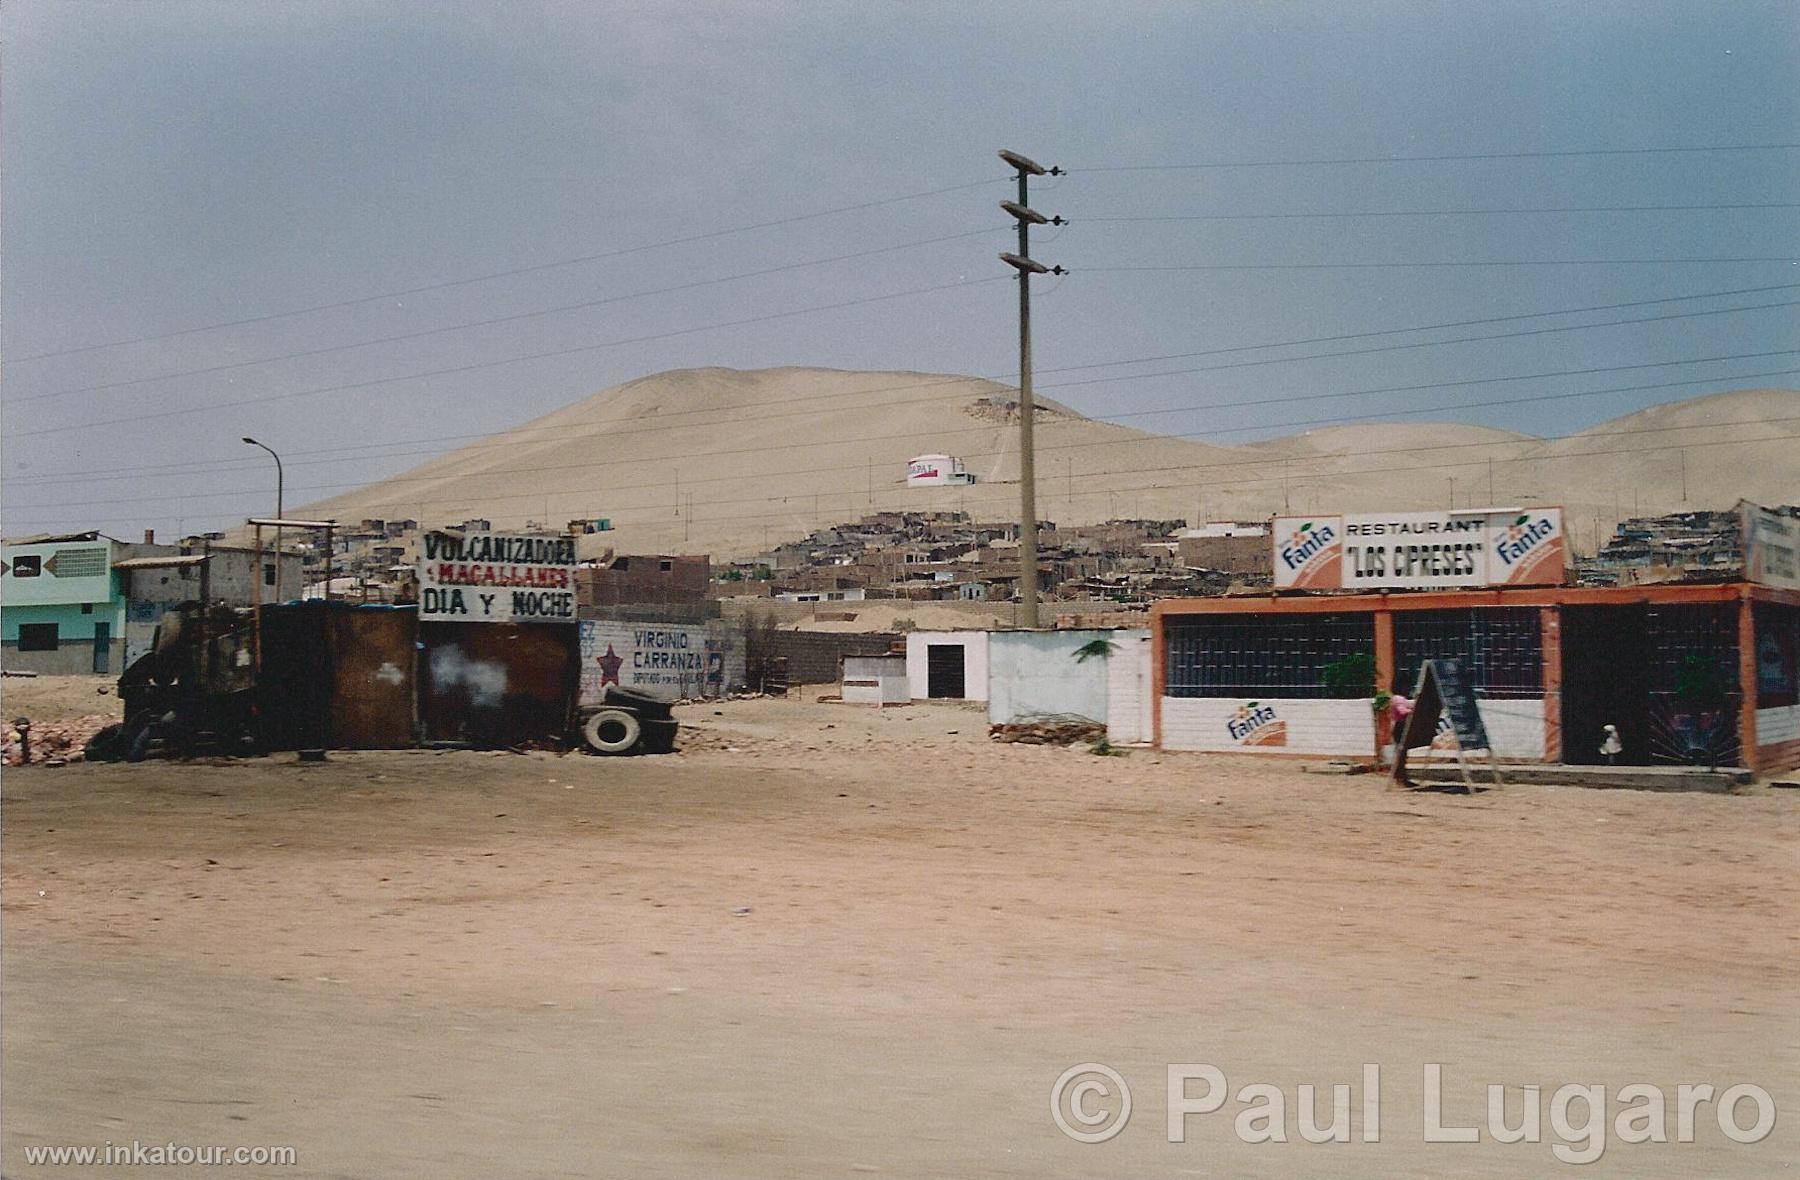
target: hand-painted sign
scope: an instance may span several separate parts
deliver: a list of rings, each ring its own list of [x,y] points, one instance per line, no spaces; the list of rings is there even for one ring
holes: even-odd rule
[[[588,619],[580,622],[581,675],[579,700],[582,705],[600,704],[609,685],[665,699],[722,695],[726,687],[724,640],[712,637],[706,626]]]
[[[568,537],[483,533],[433,533],[424,536],[419,568],[420,621],[496,622],[503,623],[543,622],[570,623],[577,621],[573,573],[576,563],[574,540]]]
[[[1800,590],[1800,518],[1782,515],[1747,501],[1740,501],[1746,581]]]
[[[1405,589],[1560,584],[1564,579],[1565,550],[1561,509],[1552,507],[1515,512],[1420,512],[1275,518],[1271,531],[1274,551],[1274,583],[1277,589]]]

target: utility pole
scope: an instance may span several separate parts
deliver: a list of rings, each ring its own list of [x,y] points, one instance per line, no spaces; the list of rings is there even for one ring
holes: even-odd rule
[[[1031,259],[1029,251],[1029,227],[1033,224],[1066,224],[1061,217],[1047,218],[1029,207],[1028,181],[1030,176],[1063,175],[1061,168],[1047,169],[1026,157],[1004,149],[997,154],[1017,172],[1018,201],[1001,201],[1001,208],[1016,219],[1018,230],[1018,252],[1000,254],[1000,259],[1019,273],[1020,375],[1019,379],[1021,519],[1020,544],[1020,625],[1028,630],[1039,627],[1037,552],[1037,515],[1035,491],[1034,404],[1032,389],[1032,353],[1030,327],[1030,279],[1033,274],[1066,273],[1062,267],[1049,268]]]

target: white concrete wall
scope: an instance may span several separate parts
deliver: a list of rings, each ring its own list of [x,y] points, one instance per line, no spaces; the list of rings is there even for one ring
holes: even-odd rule
[[[1791,741],[1800,741],[1800,705],[1760,708],[1756,712],[1756,741],[1759,746],[1768,746]]]
[[[1477,699],[1477,706],[1497,757],[1541,761],[1546,758],[1545,702],[1543,698],[1505,699]],[[1455,760],[1454,743],[1442,736],[1431,748],[1414,749],[1408,756],[1411,761],[1438,759]],[[1448,719],[1442,718],[1439,727],[1440,736],[1449,734]]]
[[[1374,754],[1373,703],[1367,699],[1264,698],[1254,702],[1274,715],[1266,719],[1247,709],[1249,698],[1164,698],[1163,703],[1163,744],[1166,749],[1321,754],[1364,758]],[[1498,757],[1531,760],[1546,758],[1543,698],[1478,700],[1478,707]],[[1440,749],[1416,748],[1409,756],[1411,760],[1455,759],[1454,747],[1446,743]],[[1230,726],[1236,721],[1240,732],[1234,736]]]
[[[1115,641],[1113,630],[1076,630],[995,632],[990,635],[988,658],[988,716],[991,724],[1007,724],[1049,715],[1082,717],[1105,724],[1108,712],[1108,656],[1076,661],[1075,651],[1096,640]]]
[[[1112,637],[1118,648],[1108,660],[1107,738],[1113,744],[1145,743],[1152,739],[1153,665],[1150,633],[1146,630],[1118,630]]]
[[[916,631],[908,634],[906,648],[907,670],[912,700],[928,699],[927,647],[941,644],[959,644],[965,647],[965,699],[983,701],[988,699],[989,668],[989,633],[985,631],[958,631],[942,632]]]
[[[910,683],[904,656],[864,657],[848,656],[844,658],[842,700],[846,703],[875,705],[904,704],[910,702]]]
[[[1301,753],[1365,758],[1374,756],[1373,702],[1369,699],[1163,697],[1162,702],[1162,744],[1165,749],[1228,752]]]

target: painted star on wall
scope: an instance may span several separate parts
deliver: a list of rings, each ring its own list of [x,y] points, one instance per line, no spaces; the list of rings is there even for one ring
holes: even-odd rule
[[[616,654],[613,645],[609,643],[604,655],[595,658],[602,672],[601,683],[602,688],[608,684],[620,684],[620,673],[624,660]]]

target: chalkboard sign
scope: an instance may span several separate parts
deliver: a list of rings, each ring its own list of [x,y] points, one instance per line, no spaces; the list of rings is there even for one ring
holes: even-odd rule
[[[1396,753],[1393,778],[1398,782],[1409,782],[1406,772],[1407,752],[1410,747],[1430,745],[1440,727],[1440,719],[1445,720],[1456,741],[1459,764],[1468,782],[1468,769],[1463,763],[1463,755],[1469,751],[1488,750],[1490,763],[1495,760],[1471,683],[1465,678],[1461,661],[1447,659],[1433,659],[1422,662],[1414,697],[1414,706],[1403,733],[1396,736]],[[1494,765],[1495,782],[1499,782],[1499,769]]]
[[[1435,686],[1443,714],[1447,716],[1459,746],[1464,751],[1490,749],[1490,744],[1472,686],[1465,678],[1461,661],[1449,659],[1426,660],[1421,669],[1418,696],[1421,700],[1430,686]]]

